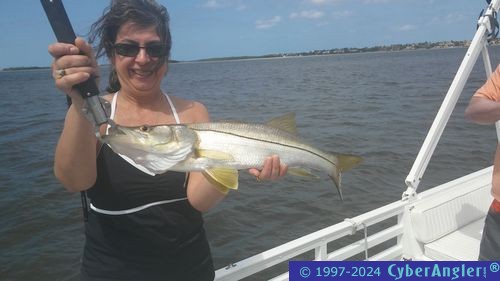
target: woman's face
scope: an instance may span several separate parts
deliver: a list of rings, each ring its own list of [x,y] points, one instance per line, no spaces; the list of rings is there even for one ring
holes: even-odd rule
[[[128,91],[132,93],[146,94],[160,90],[160,84],[167,71],[167,59],[165,58],[163,63],[159,68],[157,64],[162,58],[155,57],[148,55],[145,48],[140,48],[137,56],[129,56],[119,55],[115,50],[112,60],[113,65],[114,65],[123,91]],[[115,44],[131,44],[143,47],[162,43],[158,35],[154,26],[148,27],[142,27],[131,22],[126,22],[119,30],[117,35]]]

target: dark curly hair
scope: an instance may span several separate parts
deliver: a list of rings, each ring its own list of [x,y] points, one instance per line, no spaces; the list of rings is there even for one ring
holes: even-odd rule
[[[110,5],[104,10],[103,14],[91,27],[89,34],[89,43],[96,45],[96,57],[100,59],[105,53],[109,60],[114,56],[114,46],[118,32],[121,26],[129,22],[145,27],[155,26],[158,35],[163,44],[166,46],[166,56],[160,59],[157,64],[157,68],[161,67],[169,59],[172,43],[169,25],[169,15],[167,9],[153,0],[112,0]],[[109,85],[106,90],[109,92],[117,92],[121,87],[115,70],[113,66],[109,78]]]

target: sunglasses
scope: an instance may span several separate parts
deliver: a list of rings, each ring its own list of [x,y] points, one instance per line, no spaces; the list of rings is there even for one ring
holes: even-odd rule
[[[166,49],[166,45],[162,44],[156,44],[142,47],[136,44],[120,43],[116,43],[118,44],[114,44],[114,47],[115,51],[118,55],[130,57],[135,57],[139,53],[140,49],[145,49],[147,54],[151,57],[158,58],[166,56],[167,51]]]

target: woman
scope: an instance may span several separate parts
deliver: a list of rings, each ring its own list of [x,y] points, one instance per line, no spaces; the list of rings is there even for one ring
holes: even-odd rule
[[[224,198],[226,192],[215,187],[199,172],[188,173],[168,172],[154,177],[123,156],[115,154],[107,145],[101,145],[95,137],[92,126],[82,114],[83,100],[73,86],[99,74],[98,68],[90,45],[78,37],[74,45],[58,43],[49,46],[49,52],[55,58],[52,66],[56,87],[72,98],[72,104],[67,113],[64,128],[56,148],[54,168],[56,176],[69,191],[86,191],[91,201],[91,208],[86,225],[86,235],[81,272],[82,280],[213,280],[214,272],[208,243],[204,232],[201,212],[207,211]],[[153,0],[120,0],[112,2],[103,15],[92,27],[90,39],[99,39],[97,55],[106,54],[112,66],[109,89],[112,93],[104,97],[112,104],[111,118],[120,125],[131,126],[149,124],[209,122],[209,115],[204,105],[198,102],[167,95],[160,88],[161,82],[167,72],[171,43],[167,10]],[[278,156],[267,158],[261,171],[252,168],[249,172],[261,180],[277,180],[286,174],[286,167],[281,165]]]

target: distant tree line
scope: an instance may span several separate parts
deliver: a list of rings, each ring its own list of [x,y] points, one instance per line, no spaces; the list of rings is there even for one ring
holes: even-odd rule
[[[27,67],[12,67],[4,68],[1,70],[6,71],[11,71],[28,70],[45,69],[49,69],[51,67],[40,67],[34,66],[31,66]]]
[[[354,53],[370,52],[389,51],[400,51],[407,50],[426,49],[445,48],[466,47],[471,44],[469,40],[465,40],[463,41],[453,41],[431,42],[426,42],[403,44],[395,44],[389,45],[368,47],[358,48],[338,48],[326,50],[317,50],[306,52],[297,53],[297,55],[312,55],[331,54]]]
[[[359,53],[370,52],[379,52],[384,51],[388,52],[423,49],[453,48],[460,47],[468,47],[472,41],[468,40],[457,41],[451,40],[453,41],[427,42],[400,44],[396,44],[379,46],[356,48],[339,48],[320,50],[316,50],[304,52],[270,54],[255,56],[235,56],[229,57],[211,58],[196,60],[197,62],[212,61],[234,60],[249,59],[266,58],[289,57],[300,56],[325,55]],[[32,67],[14,67],[4,68],[3,71],[27,70],[38,69],[46,69],[50,67],[38,67],[34,66]],[[490,42],[491,45],[500,45],[500,39],[495,39]],[[181,62],[182,61],[170,60],[171,63]]]
[[[448,48],[463,47],[468,47],[471,41],[467,40],[461,41],[452,41],[430,42],[413,43],[403,44],[394,44],[390,45],[356,48],[340,48],[317,50],[302,52],[269,54],[260,56],[239,56],[203,59],[196,61],[208,61],[231,60],[247,59],[266,58],[288,57],[301,56],[321,55],[344,54],[356,53],[373,52],[388,51],[386,52],[395,51],[426,49]],[[494,44],[499,42],[493,42]]]

